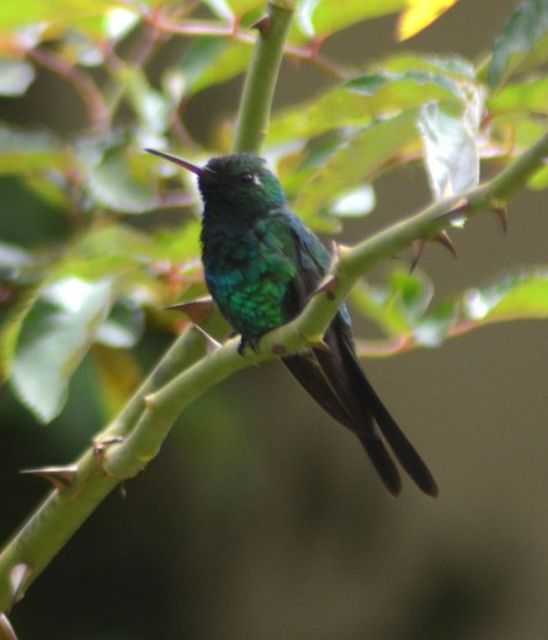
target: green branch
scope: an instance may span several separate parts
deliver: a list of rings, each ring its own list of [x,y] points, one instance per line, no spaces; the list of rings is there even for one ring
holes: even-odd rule
[[[269,3],[267,14],[256,25],[259,32],[259,36],[245,81],[235,133],[234,150],[238,152],[258,153],[265,138],[270,116],[272,101],[283,53],[283,47],[292,17],[293,3],[277,0]]]

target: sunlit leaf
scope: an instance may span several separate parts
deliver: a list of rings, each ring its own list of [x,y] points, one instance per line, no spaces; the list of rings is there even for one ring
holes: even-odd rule
[[[548,165],[547,165],[535,173],[528,182],[528,186],[533,189],[537,190],[548,189]]]
[[[33,66],[27,62],[14,59],[0,58],[0,95],[5,96],[18,96],[24,94],[35,78],[35,74]]]
[[[49,285],[43,289],[24,319],[18,338],[11,374],[11,382],[18,397],[42,422],[49,422],[60,413],[66,400],[70,378],[93,342],[97,328],[105,318],[110,308],[112,295],[111,285],[108,280],[89,282],[75,278],[65,278]]]
[[[461,115],[448,114],[438,103],[429,103],[423,106],[418,123],[425,152],[425,162],[431,191],[435,199],[441,199],[461,192],[478,184],[479,180],[479,166],[478,133],[483,108],[482,95],[478,92],[470,93],[470,98],[466,103]]]
[[[269,131],[269,141],[274,142],[289,138],[316,136],[336,127],[363,125],[370,122],[372,118],[386,113],[392,115],[396,112],[420,105],[430,100],[442,100],[461,104],[463,97],[462,90],[452,78],[438,73],[411,70],[401,73],[396,73],[380,71],[362,74],[350,80],[342,87],[338,87],[304,104],[300,104],[274,116]]]
[[[117,6],[109,9],[104,16],[104,31],[106,36],[110,39],[116,41],[121,39],[127,35],[138,23],[138,15],[135,13],[121,6]]]
[[[19,0],[15,2],[0,2],[0,30],[17,26],[45,21],[68,23],[76,19],[90,15],[98,15],[114,4],[111,0]]]
[[[395,117],[377,121],[369,126],[357,131],[348,139],[347,143],[339,147],[319,170],[314,173],[312,178],[301,192],[295,204],[296,209],[305,218],[316,215],[340,194],[351,189],[370,181],[372,177],[404,153],[408,145],[419,139],[416,127],[416,110],[411,110]]]
[[[507,85],[490,97],[487,104],[490,113],[500,113],[508,111],[525,112],[532,112],[544,115],[548,115],[548,78],[542,77],[520,83]]]
[[[227,21],[232,21],[233,15],[229,2],[225,0],[203,0],[204,4],[208,6],[213,13],[218,17]]]
[[[474,321],[482,323],[504,321],[528,318],[548,318],[548,271],[543,270],[524,272],[512,275],[484,288],[469,291],[465,297],[465,308],[467,316]]]
[[[128,160],[120,153],[112,152],[96,164],[87,169],[88,178],[87,187],[92,197],[98,205],[104,206],[114,211],[137,214],[149,211],[155,207],[157,200],[150,183],[145,181],[138,182],[131,173]]]
[[[397,30],[398,39],[401,41],[409,38],[417,34],[428,26],[455,4],[458,0],[406,0],[407,6],[401,14],[398,21]]]
[[[318,36],[323,37],[356,23],[369,19],[397,12],[405,5],[405,0],[347,0],[343,2],[335,3],[330,0],[300,0],[297,5],[297,21],[304,34],[309,37]]]
[[[492,58],[488,71],[488,80],[491,86],[495,86],[516,71],[539,65],[548,60],[548,2],[544,0],[526,0],[510,13],[494,43]]]
[[[144,314],[142,308],[134,301],[128,297],[123,297],[116,301],[111,310],[108,316],[97,328],[95,340],[105,346],[116,348],[130,348],[136,345],[142,335],[144,328]]]

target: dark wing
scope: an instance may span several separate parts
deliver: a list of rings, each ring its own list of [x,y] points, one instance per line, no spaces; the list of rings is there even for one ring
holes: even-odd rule
[[[324,338],[329,349],[314,349],[285,358],[284,363],[313,398],[336,420],[356,433],[386,487],[392,494],[397,495],[402,487],[398,471],[381,438],[377,424],[402,466],[419,487],[427,494],[437,495],[437,487],[431,473],[384,406],[367,379],[356,357],[347,313],[344,307],[337,315],[329,327]],[[298,266],[298,272],[286,297],[287,311],[290,316],[294,316],[301,310],[329,267],[329,256],[318,238],[308,230],[298,218],[290,216],[290,224],[295,240],[295,259]]]

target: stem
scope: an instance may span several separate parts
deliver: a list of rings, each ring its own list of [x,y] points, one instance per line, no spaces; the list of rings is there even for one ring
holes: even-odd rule
[[[244,86],[236,129],[234,144],[234,151],[258,153],[264,140],[270,116],[272,100],[282,58],[284,44],[292,17],[292,10],[287,4],[271,2],[268,6],[267,16],[261,21],[262,26],[258,27],[259,31],[259,38],[254,50]]]

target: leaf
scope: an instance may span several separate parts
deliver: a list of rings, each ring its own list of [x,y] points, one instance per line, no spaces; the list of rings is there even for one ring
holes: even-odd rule
[[[494,43],[492,57],[487,73],[488,81],[491,86],[496,86],[517,71],[539,65],[548,60],[548,2],[544,0],[527,0],[510,13]]]
[[[116,301],[112,308],[107,318],[98,326],[95,337],[95,341],[105,346],[116,348],[123,348],[127,349],[135,346],[141,337],[144,329],[144,314],[142,308],[134,301],[128,297],[123,297]]]
[[[41,22],[58,22],[69,23],[79,18],[101,14],[112,5],[112,0],[19,0],[15,2],[0,2],[0,30],[5,30],[24,25]]]
[[[228,39],[209,37],[202,37],[192,41],[184,53],[178,70],[183,74],[183,78],[187,86],[186,93],[194,94],[213,85],[231,79],[245,70],[251,56],[251,49],[248,45]]]
[[[538,190],[548,189],[548,166],[545,166],[534,174],[528,182],[528,185],[531,189]]]
[[[492,115],[507,112],[532,112],[543,115],[548,115],[548,78],[544,77],[520,83],[514,83],[506,86],[499,91],[495,92],[489,99],[487,105],[489,111]]]
[[[44,131],[34,131],[0,125],[0,173],[29,173],[38,168],[49,168],[60,165],[64,158],[60,141],[51,134]]]
[[[108,313],[111,305],[112,290],[109,280],[89,282],[73,277],[68,277],[46,285],[24,319],[18,338],[11,373],[11,383],[17,396],[42,422],[49,422],[60,413],[66,401],[70,378],[93,342],[96,330]]]
[[[372,186],[368,184],[356,189],[341,193],[330,207],[330,214],[340,217],[347,217],[351,218],[363,216],[371,212],[374,208],[376,203],[375,198],[375,194]]]
[[[27,62],[20,60],[0,58],[0,95],[5,96],[19,96],[24,94],[35,78],[35,72],[33,66]]]
[[[470,319],[481,324],[519,319],[540,318],[548,318],[548,272],[545,268],[528,272],[523,272],[510,275],[486,287],[470,290],[464,297],[465,314]]]
[[[369,126],[354,132],[344,145],[340,146],[312,176],[303,187],[294,207],[304,219],[316,215],[340,194],[346,191],[371,180],[375,174],[397,159],[398,155],[403,154],[407,146],[417,140],[418,134],[415,124],[416,118],[416,110],[410,110],[394,117],[376,121]]]
[[[398,267],[390,275],[386,284],[382,285],[370,285],[363,282],[353,290],[352,301],[359,308],[363,314],[374,321],[382,331],[391,336],[410,336],[416,326],[422,319],[433,297],[434,289],[430,280],[418,271],[412,274]]]
[[[132,353],[118,349],[109,348],[99,345],[95,345],[92,351],[93,359],[97,372],[97,377],[104,407],[108,418],[113,417],[124,405],[141,380],[142,374],[138,361]]]
[[[154,209],[158,202],[150,182],[139,181],[131,174],[131,165],[127,158],[121,153],[110,151],[105,157],[86,169],[87,175],[87,186],[90,194],[98,205],[107,207],[112,210],[127,213],[139,214]]]
[[[340,87],[335,88],[312,100],[288,109],[274,117],[270,126],[268,138],[269,142],[278,142],[282,140],[316,136],[337,127],[359,126],[369,123],[374,117],[401,111],[424,103],[429,100],[442,100],[461,105],[463,98],[463,93],[459,85],[450,77],[444,74],[421,70],[407,70],[401,73],[387,72],[381,70],[358,75]]]
[[[450,115],[443,110],[438,103],[428,103],[422,107],[418,124],[425,152],[425,161],[430,187],[434,198],[438,200],[461,192],[479,183],[479,165],[478,134],[483,107],[482,94],[478,91],[472,93],[460,116]]]
[[[335,3],[330,0],[300,0],[297,5],[297,11],[296,20],[302,32],[308,37],[318,37],[322,38],[361,21],[386,15],[397,12],[405,5],[405,0],[346,0],[342,2]]]
[[[407,6],[400,15],[397,26],[397,34],[398,40],[402,41],[415,35],[427,27],[455,4],[458,0],[407,0]]]

